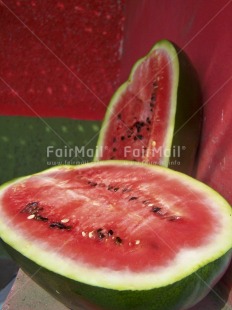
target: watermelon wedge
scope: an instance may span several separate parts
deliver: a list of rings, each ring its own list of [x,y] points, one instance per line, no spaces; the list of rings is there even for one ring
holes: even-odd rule
[[[187,309],[195,304],[205,296],[224,273],[231,259],[232,238],[232,210],[228,203],[217,193],[205,185],[185,175],[163,167],[127,161],[117,161],[109,160],[77,166],[58,166],[40,173],[18,179],[2,186],[0,192],[0,234],[3,244],[22,269],[51,294],[71,309],[140,310],[174,310]]]
[[[165,166],[188,174],[192,174],[198,145],[200,137],[201,125],[201,93],[198,80],[197,75],[190,61],[183,51],[167,40],[163,40],[156,43],[148,54],[136,62],[131,71],[129,78],[114,94],[108,107],[99,137],[95,160],[122,159],[138,161]]]

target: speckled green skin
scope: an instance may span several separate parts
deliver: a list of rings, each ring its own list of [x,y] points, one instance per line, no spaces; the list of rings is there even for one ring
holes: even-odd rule
[[[230,260],[231,254],[229,252],[219,259],[212,262],[180,281],[167,286],[148,290],[136,291],[123,290],[122,291],[87,285],[64,277],[39,266],[3,242],[5,248],[27,274],[38,284],[50,293],[54,297],[73,310],[162,310],[177,310],[189,308],[205,296],[214,283],[224,272]]]

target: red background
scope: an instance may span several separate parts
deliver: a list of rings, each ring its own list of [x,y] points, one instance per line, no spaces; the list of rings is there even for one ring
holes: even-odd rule
[[[83,119],[98,119],[102,118],[111,95],[118,85],[119,75],[119,63],[121,56],[122,33],[124,25],[123,1],[94,0],[90,1],[82,0],[75,1],[69,0],[64,1],[8,0],[0,3],[0,32],[1,36],[0,45],[0,102],[1,114],[13,115],[46,116],[58,116]]]

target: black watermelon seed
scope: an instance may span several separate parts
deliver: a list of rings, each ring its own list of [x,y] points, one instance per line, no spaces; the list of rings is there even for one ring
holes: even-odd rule
[[[124,193],[130,190],[127,188],[125,188],[121,191]]]
[[[114,152],[118,151],[117,150],[115,147],[111,150]]]
[[[146,121],[148,124],[151,124],[150,118],[148,117],[147,116]]]
[[[69,230],[73,227],[69,226],[68,226],[60,222],[54,222],[50,223],[49,227],[53,228],[57,228],[63,230],[61,229]]]
[[[141,202],[146,205],[150,203],[148,200],[144,200],[144,201]]]
[[[104,229],[100,228],[97,230],[97,234],[99,239],[103,239],[105,236],[105,234],[101,231]]]
[[[139,121],[135,122],[134,126],[136,127],[138,133],[139,133],[144,125],[145,125],[144,122],[140,121],[142,122],[137,122]]]
[[[147,131],[150,131],[150,129],[151,128],[147,127]]]
[[[137,140],[137,136],[135,136],[134,139],[135,142]]]
[[[121,238],[117,236],[115,239],[115,243],[117,244],[121,244],[122,243],[122,239]]]
[[[125,138],[124,136],[121,136],[121,139],[122,141],[126,139]]]
[[[101,239],[105,238],[105,234],[104,234],[101,232],[98,233],[98,238]]]
[[[141,130],[141,126],[140,123],[136,123],[136,126],[135,124],[138,134]]]
[[[156,88],[158,87],[158,85],[156,81],[153,82],[153,87]]]
[[[132,197],[128,200],[130,201],[138,199],[138,197]]]
[[[116,158],[113,156],[110,157],[111,160]]]
[[[118,119],[121,119],[121,113],[117,115]]]
[[[137,135],[137,139],[142,140],[143,138],[143,136],[141,135]]]
[[[108,190],[112,191],[113,190],[113,186],[109,185],[108,188]]]
[[[94,187],[98,185],[96,184],[98,183],[90,181],[87,183],[91,185],[90,186]]]
[[[113,230],[111,228],[108,232],[108,235],[111,236],[113,235]]]
[[[160,207],[153,207],[151,211],[155,213],[159,212],[161,209]]]
[[[156,98],[155,94],[152,94],[151,99],[152,103],[151,101],[150,106],[154,107],[153,101],[154,102]]]
[[[42,209],[44,208],[39,206],[39,202],[31,202],[27,204],[25,208],[20,211],[20,213],[27,213],[32,214],[39,213],[37,212],[44,210]]]
[[[119,189],[119,187],[115,187],[117,188],[114,188],[114,192],[117,192]]]
[[[49,219],[40,215],[36,215],[34,219],[40,221],[47,222],[48,220]]]

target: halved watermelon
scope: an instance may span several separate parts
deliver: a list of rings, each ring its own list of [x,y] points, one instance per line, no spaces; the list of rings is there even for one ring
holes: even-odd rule
[[[100,134],[98,142],[95,160],[120,159],[139,161],[165,166],[188,174],[192,174],[198,145],[200,137],[201,123],[201,94],[197,75],[190,61],[183,51],[167,40],[162,40],[155,44],[149,53],[143,58],[137,61],[133,67],[128,80],[118,89],[112,98],[107,110]]]
[[[203,298],[220,278],[226,269],[231,258],[232,238],[232,210],[226,201],[217,193],[202,183],[182,174],[163,167],[127,161],[102,161],[79,166],[58,166],[34,175],[18,179],[1,187],[0,196],[0,235],[6,248],[12,256],[19,264],[34,280],[71,309],[139,310],[174,310],[187,309]]]

